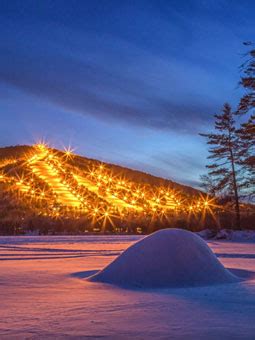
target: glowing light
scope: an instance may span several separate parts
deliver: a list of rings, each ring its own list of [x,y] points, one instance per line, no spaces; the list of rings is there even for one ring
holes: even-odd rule
[[[85,173],[73,166],[74,170],[70,170],[72,165],[68,164],[60,157],[58,153],[53,154],[51,150],[46,148],[46,144],[37,144],[35,153],[32,157],[30,155],[26,164],[33,174],[34,181],[27,178],[23,177],[13,179],[12,183],[16,184],[16,190],[23,193],[24,197],[28,197],[32,200],[45,197],[43,204],[48,201],[55,204],[60,204],[61,208],[65,207],[65,214],[75,214],[75,218],[77,218],[86,211],[89,217],[96,223],[103,221],[103,226],[110,222],[112,225],[111,216],[122,218],[132,216],[136,218],[147,216],[154,218],[162,218],[175,209],[176,214],[183,213],[181,212],[204,215],[213,213],[212,210],[214,204],[209,197],[205,198],[204,196],[188,199],[179,192],[173,193],[170,189],[169,191],[147,185],[143,187],[133,182],[125,181],[119,176],[113,174],[107,167],[102,164]],[[46,215],[55,216],[62,214],[63,209],[56,213],[56,209],[52,209],[50,213],[46,212]],[[72,150],[69,148],[64,150],[66,158],[71,157]],[[7,177],[0,173],[0,180]],[[45,182],[47,186],[41,187]],[[33,182],[33,187],[31,190],[31,184]],[[38,183],[38,178],[42,181]],[[45,213],[42,208],[42,214]]]
[[[64,147],[64,153],[66,158],[72,158],[74,156],[73,151],[74,153],[74,149],[69,145],[68,147]]]
[[[48,147],[47,143],[43,140],[39,141],[39,142],[35,144],[35,147],[41,151],[46,151],[47,147]]]

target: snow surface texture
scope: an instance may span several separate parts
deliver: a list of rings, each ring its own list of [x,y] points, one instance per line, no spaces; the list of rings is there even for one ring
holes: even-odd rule
[[[237,282],[238,278],[228,271],[219,261],[205,242],[198,236],[191,232],[179,229],[165,229],[156,232],[146,237],[132,245],[104,269],[90,278],[91,281],[108,283],[122,286],[146,288],[179,287],[188,287]]]
[[[255,240],[255,230],[235,230],[223,229],[218,231],[214,231],[209,229],[205,229],[201,231],[196,233],[198,235],[204,239],[207,240],[226,240],[238,242],[254,242]]]
[[[233,242],[220,240],[207,243],[220,260],[231,272],[246,279],[233,284],[203,286],[203,287],[154,290],[126,289],[113,285],[94,283],[83,279],[103,268],[133,243],[141,239],[141,236],[93,235],[79,236],[70,236],[0,237],[0,339],[102,339],[106,340],[155,339],[223,340],[228,339],[254,339],[255,329],[255,244],[250,242]]]

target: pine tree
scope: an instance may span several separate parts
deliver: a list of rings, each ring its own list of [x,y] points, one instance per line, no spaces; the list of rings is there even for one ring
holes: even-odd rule
[[[235,127],[234,115],[229,104],[225,103],[222,114],[215,115],[215,133],[205,134],[199,134],[202,136],[207,138],[207,144],[210,146],[208,159],[213,161],[207,166],[208,170],[208,176],[212,178],[215,185],[214,190],[219,194],[224,193],[233,197],[235,205],[236,228],[240,230],[240,216],[239,193],[238,165],[239,149],[239,145]]]
[[[245,92],[244,96],[241,98],[237,113],[240,114],[244,114],[249,112],[250,110],[255,108],[255,50],[253,47],[247,54],[247,60],[241,66],[242,75],[241,76],[240,85],[244,88]],[[243,45],[250,46],[255,46],[251,42],[247,42]]]
[[[247,193],[250,198],[255,197],[255,50],[253,47],[247,54],[247,59],[245,63],[241,65],[242,73],[241,77],[240,84],[245,91],[245,95],[241,98],[237,113],[238,115],[242,115],[246,114],[251,115],[246,122],[242,124],[240,128],[237,132],[240,142],[240,164],[245,167],[246,171],[245,178],[246,178],[245,185],[247,189]],[[254,44],[250,43],[244,43],[244,45],[249,46],[254,46]]]
[[[255,114],[251,115],[247,122],[240,125],[242,126],[237,130],[237,134],[239,139],[239,143],[240,147],[239,156],[240,157],[239,162],[244,168],[246,170],[245,174],[245,178],[244,185],[246,189],[247,196],[252,200],[255,196]]]

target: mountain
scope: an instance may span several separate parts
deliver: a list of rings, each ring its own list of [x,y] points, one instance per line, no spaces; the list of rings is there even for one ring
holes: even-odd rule
[[[204,194],[198,190],[175,182],[145,173],[73,154],[70,150],[63,151],[51,148],[44,144],[38,144],[31,146],[24,145],[0,148],[0,184],[1,192],[0,199],[2,228],[1,232],[7,228],[18,231],[25,229],[33,229],[42,224],[48,228],[64,230],[68,224],[76,225],[74,232],[87,230],[100,231],[105,230],[118,232],[125,230],[132,231],[134,227],[142,231],[149,226],[164,225],[185,215],[201,212],[209,208],[209,202]]]

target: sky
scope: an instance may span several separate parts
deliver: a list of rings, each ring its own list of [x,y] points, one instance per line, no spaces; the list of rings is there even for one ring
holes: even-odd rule
[[[198,186],[200,174],[204,174],[207,154],[206,142],[198,133],[213,130],[213,114],[219,113],[224,103],[228,102],[235,108],[242,92],[238,85],[240,74],[239,66],[243,61],[245,50],[241,42],[254,40],[255,25],[254,21],[255,1],[235,0],[124,1],[98,0],[90,1],[58,0],[18,1],[0,0],[0,146],[31,144],[43,139],[59,149],[70,144],[78,154],[144,171],[189,185]]]

